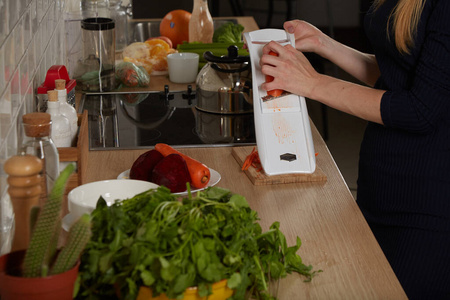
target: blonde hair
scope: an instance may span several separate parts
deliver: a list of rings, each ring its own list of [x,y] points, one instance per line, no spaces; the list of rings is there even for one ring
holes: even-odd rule
[[[391,13],[387,26],[389,32],[389,21],[393,18],[393,26],[392,26],[394,34],[396,46],[400,53],[405,54],[409,54],[411,49],[414,45],[414,39],[422,11],[426,0],[399,0],[397,4]],[[374,0],[374,6],[376,10],[387,0]]]

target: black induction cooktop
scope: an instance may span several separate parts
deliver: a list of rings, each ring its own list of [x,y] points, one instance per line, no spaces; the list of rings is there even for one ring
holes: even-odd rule
[[[249,145],[255,144],[254,120],[253,113],[237,114],[219,114],[202,111],[196,107],[197,100],[193,89],[188,85],[185,91],[170,92],[166,86],[165,91],[155,92],[143,92],[127,93],[123,92],[105,93],[95,93],[83,94],[82,100],[80,104],[80,111],[88,110],[89,120],[89,137],[91,150],[129,149],[148,148],[158,143],[165,143],[173,146],[194,147]]]

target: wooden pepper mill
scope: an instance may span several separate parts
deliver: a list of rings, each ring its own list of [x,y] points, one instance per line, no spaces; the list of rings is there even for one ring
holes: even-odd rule
[[[4,167],[5,172],[9,175],[7,182],[9,185],[8,191],[15,215],[15,231],[12,246],[12,251],[22,250],[27,248],[30,240],[31,228],[30,216],[32,207],[38,206],[41,192],[41,178],[40,173],[43,167],[42,160],[32,155],[17,155],[10,158],[5,162]]]

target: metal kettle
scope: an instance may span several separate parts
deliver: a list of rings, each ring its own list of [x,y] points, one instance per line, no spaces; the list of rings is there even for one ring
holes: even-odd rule
[[[234,114],[251,113],[253,110],[253,99],[252,92],[250,56],[239,56],[237,46],[233,45],[228,47],[228,55],[219,57],[213,55],[210,51],[206,51],[203,56],[208,63],[202,68],[197,76],[196,82],[197,90],[197,108],[205,112],[225,114]]]

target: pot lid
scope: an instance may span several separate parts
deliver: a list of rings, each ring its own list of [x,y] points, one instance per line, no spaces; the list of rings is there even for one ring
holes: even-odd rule
[[[221,72],[230,73],[241,72],[249,68],[250,64],[249,65],[250,57],[248,56],[238,56],[238,48],[236,45],[232,45],[227,48],[229,54],[225,56],[216,56],[210,51],[206,51],[203,56],[207,62],[211,63],[211,67],[217,71]]]

